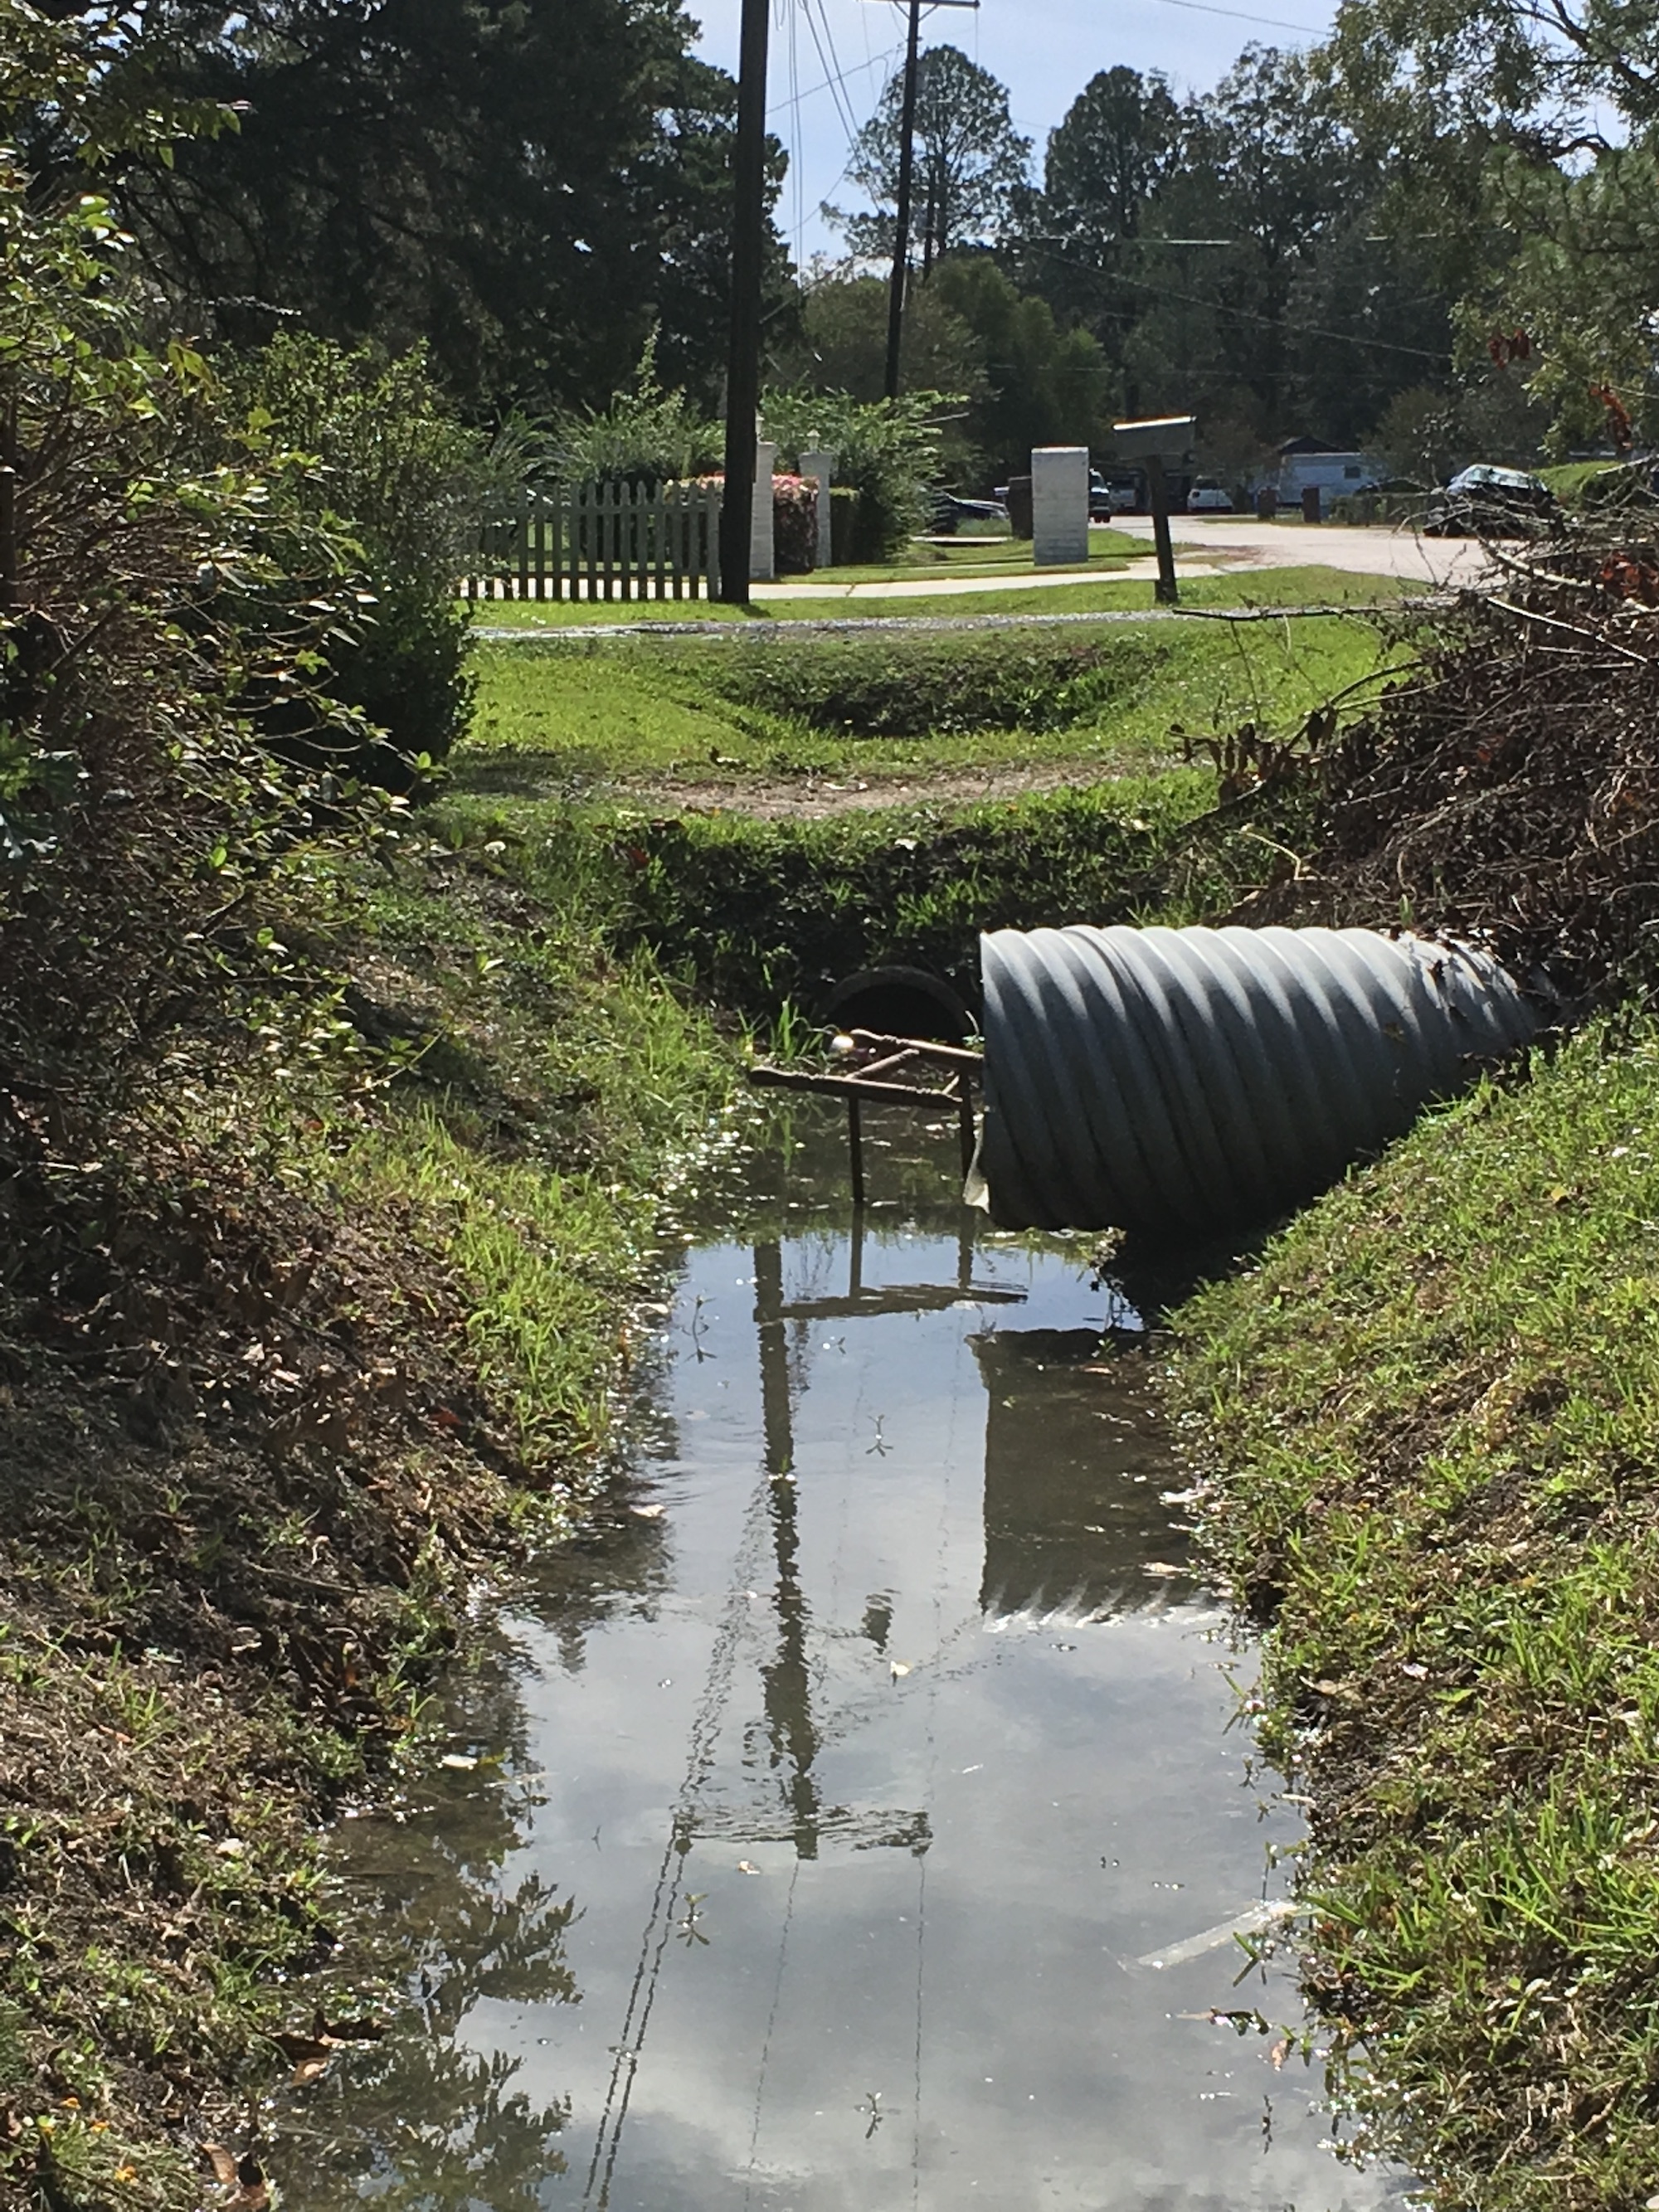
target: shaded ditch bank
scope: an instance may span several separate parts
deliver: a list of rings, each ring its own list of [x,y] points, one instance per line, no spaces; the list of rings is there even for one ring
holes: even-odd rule
[[[1268,1924],[1296,1816],[1252,1781],[1229,1676],[1250,1666],[1190,1565],[1173,1456],[1154,1407],[1139,1316],[1074,1243],[987,1237],[902,1150],[909,1130],[872,1115],[872,1206],[852,1234],[834,1116],[797,1115],[789,1152],[756,1159],[750,1191],[691,1250],[640,1414],[633,1481],[606,1531],[550,1565],[495,1640],[492,1667],[457,1690],[446,1765],[398,1813],[352,1824],[336,1870],[357,1912],[392,1912],[417,1966],[419,2019],[289,2100],[276,2162],[288,2205],[319,2212],[386,2193],[411,2203],[879,2212],[902,2205],[1377,2207],[1392,2200],[1387,2179],[1345,2170],[1322,2145],[1319,2065],[1304,2065],[1295,1993],[1278,1970],[1254,1968],[1233,1936]]]

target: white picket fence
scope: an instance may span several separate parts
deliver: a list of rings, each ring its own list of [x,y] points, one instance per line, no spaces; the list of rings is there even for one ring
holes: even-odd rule
[[[520,494],[515,512],[485,521],[460,589],[471,599],[577,600],[674,600],[717,597],[720,586],[719,523],[722,493],[718,484],[700,483],[643,488],[614,484],[559,487]]]

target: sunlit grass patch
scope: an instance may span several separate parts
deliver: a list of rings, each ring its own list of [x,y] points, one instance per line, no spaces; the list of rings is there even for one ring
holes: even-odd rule
[[[750,778],[913,780],[931,771],[1073,768],[1087,777],[1139,769],[1180,757],[1182,738],[1238,726],[1283,730],[1336,694],[1347,694],[1404,662],[1406,650],[1382,627],[1361,615],[1236,625],[1204,622],[1022,629],[979,634],[896,632],[690,641],[643,640],[540,647],[499,643],[480,651],[480,699],[471,736],[452,763],[460,788],[508,790],[521,781],[571,793],[629,779],[740,787]]]
[[[1455,2203],[1492,2209],[1644,2203],[1659,2171],[1659,1035],[1646,1023],[1626,1038],[1605,1025],[1573,1042],[1523,1086],[1486,1085],[1295,1222],[1249,1276],[1204,1293],[1182,1316],[1177,1394],[1205,1423],[1218,1472],[1207,1522],[1213,1551],[1246,1598],[1271,1620],[1263,1733],[1314,1800],[1308,1976],[1352,2059],[1349,2084],[1382,2135]]]
[[[1152,612],[1156,605],[1152,570],[1130,575],[1106,568],[1098,578],[1046,583],[1039,588],[1000,589],[897,597],[815,592],[810,577],[744,610],[713,601],[480,601],[474,618],[478,628],[557,632],[562,629],[714,623],[760,631],[799,622],[911,622],[1093,613]],[[1402,580],[1318,566],[1278,568],[1241,564],[1226,575],[1183,578],[1180,585],[1181,605],[1193,609],[1388,605],[1424,588]],[[1193,549],[1192,558],[1208,562],[1214,556],[1208,548]],[[904,580],[877,570],[868,580]]]

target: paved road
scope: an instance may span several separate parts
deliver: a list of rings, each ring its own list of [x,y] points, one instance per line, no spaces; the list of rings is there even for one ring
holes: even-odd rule
[[[1480,547],[1471,541],[1423,539],[1414,533],[1394,529],[1182,515],[1173,519],[1178,579],[1243,574],[1251,568],[1321,566],[1351,573],[1394,577],[1443,586],[1475,581],[1486,564]],[[988,592],[1024,592],[1147,575],[1139,558],[1124,571],[1062,570],[1038,574],[961,576],[830,585],[811,579],[753,586],[751,597],[757,603],[777,603],[807,598],[855,602],[949,597]],[[1150,518],[1119,517],[1113,526],[1143,541],[1151,555],[1152,528]]]
[[[1483,550],[1474,540],[1425,539],[1413,532],[1379,526],[1366,527],[1296,522],[1266,523],[1242,519],[1182,515],[1171,520],[1176,544],[1209,553],[1223,551],[1245,555],[1250,566],[1284,567],[1325,566],[1352,573],[1394,576],[1440,585],[1461,585],[1476,580],[1486,565]],[[1152,529],[1150,518],[1120,517],[1114,526],[1151,544]]]
[[[1348,573],[1395,577],[1451,588],[1479,581],[1487,565],[1482,548],[1472,540],[1426,540],[1412,532],[1387,529],[1181,515],[1173,520],[1176,543],[1188,550],[1176,565],[1182,579],[1231,575],[1244,582],[1253,568],[1322,566]],[[835,599],[854,604],[992,593],[1012,594],[1148,577],[1151,567],[1137,559],[1127,569],[878,581],[831,586],[813,580],[754,585],[751,597],[759,603]],[[511,628],[479,625],[478,636],[512,642],[647,633],[756,635],[754,628],[739,623],[647,619],[638,623]],[[995,628],[1039,622],[1146,621],[1154,611],[1145,609],[1057,617],[983,615],[918,621],[894,615],[891,624],[906,629]],[[802,632],[872,626],[851,615],[844,623],[828,618],[790,624]],[[1151,519],[1120,516],[1113,526],[1144,540],[1151,552]],[[1233,557],[1223,562],[1204,556],[1224,552]],[[762,623],[759,634],[777,635]]]
[[[946,572],[935,578],[824,584],[807,576],[795,581],[753,584],[750,595],[754,602],[774,604],[805,599],[863,602],[949,597],[987,592],[1023,592],[1095,583],[1103,584],[1148,579],[1151,566],[1134,558],[1129,566],[1109,569],[1066,569],[1036,574],[961,575]],[[1183,559],[1177,562],[1178,578],[1210,577],[1235,572],[1235,564]]]

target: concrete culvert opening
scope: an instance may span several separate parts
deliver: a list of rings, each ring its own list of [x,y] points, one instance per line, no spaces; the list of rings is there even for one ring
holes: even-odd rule
[[[842,1030],[859,1029],[885,1035],[955,1045],[975,1032],[977,1023],[966,1001],[947,981],[918,968],[894,964],[859,971],[835,985],[819,1009],[822,1022]]]

